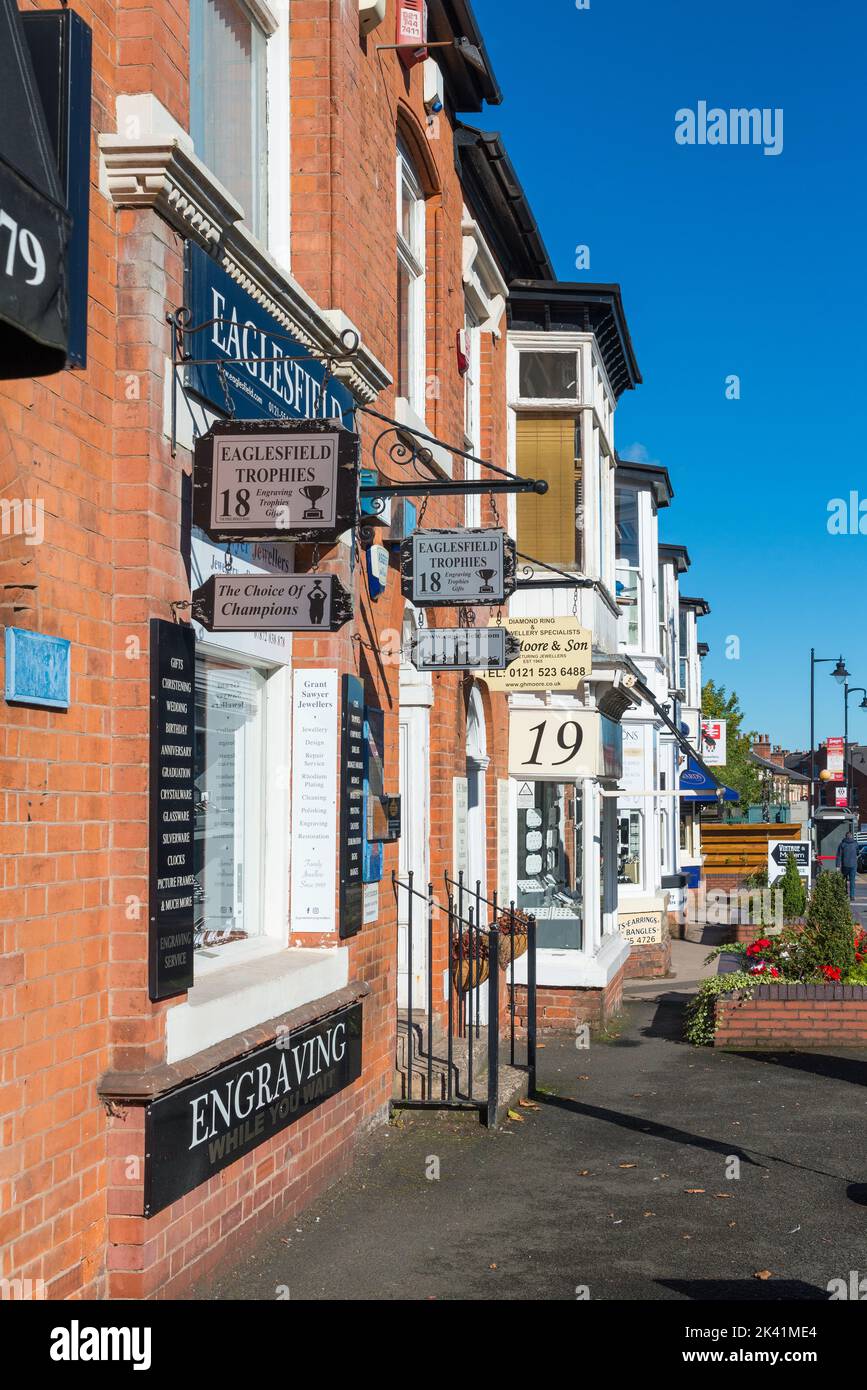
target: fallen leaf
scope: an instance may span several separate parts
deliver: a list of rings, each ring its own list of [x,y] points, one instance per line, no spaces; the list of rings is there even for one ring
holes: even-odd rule
[[[518,1103],[519,1107],[535,1111],[540,1109],[539,1105],[527,1098],[519,1098]]]
[[[760,1270],[762,1271],[755,1272],[753,1277],[760,1280],[765,1281],[771,1279],[773,1276],[770,1270]]]
[[[589,1074],[582,1074],[578,1076],[578,1081],[586,1081],[590,1079]]]
[[[497,1265],[494,1261],[493,1263],[489,1264],[489,1269],[491,1270],[495,1270],[499,1267]]]
[[[644,1217],[648,1217],[655,1216],[655,1212],[648,1210],[643,1213]]]
[[[637,1167],[637,1164],[633,1163],[621,1162],[618,1166],[622,1169],[632,1169]]]
[[[586,1176],[590,1175],[590,1170],[579,1170],[578,1176]]]
[[[729,1193],[714,1193],[714,1197],[721,1200],[728,1200],[733,1198],[733,1194]]]
[[[728,1228],[732,1228],[736,1227],[737,1223],[737,1222],[733,1220],[728,1223]]]
[[[511,1109],[507,1110],[507,1115],[510,1120],[517,1121],[523,1123],[525,1118],[515,1111]]]
[[[696,1194],[703,1194],[707,1190],[700,1188],[684,1189],[686,1193],[691,1195]]]

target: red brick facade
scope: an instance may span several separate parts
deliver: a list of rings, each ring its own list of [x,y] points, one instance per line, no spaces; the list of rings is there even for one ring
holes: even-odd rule
[[[623,988],[626,968],[624,964],[613,976],[605,988],[590,988],[539,986],[537,990],[537,1028],[539,1034],[574,1034],[579,1026],[586,1024],[595,1029],[603,1027],[622,1012]],[[522,1037],[526,1029],[526,987],[519,985],[516,989],[516,1026]]]
[[[2,622],[64,636],[72,642],[72,693],[68,713],[6,706],[1,727],[3,887],[0,897],[0,1248],[0,1276],[45,1280],[47,1297],[134,1297],[173,1293],[280,1214],[299,1210],[349,1165],[356,1135],[385,1116],[393,1082],[396,997],[396,914],[390,884],[398,847],[387,846],[378,920],[349,942],[349,980],[364,985],[364,1073],[353,1086],[153,1219],[142,1216],[143,1104],[101,1101],[99,1083],[115,1072],[146,1074],[166,1060],[165,1014],[178,1002],[151,1004],[147,984],[149,621],[190,595],[180,547],[182,476],[191,469],[188,450],[173,457],[164,425],[165,362],[171,346],[165,315],[183,303],[183,236],[152,207],[116,207],[101,189],[97,136],[117,132],[116,95],[152,93],[183,127],[188,116],[188,14],[186,5],[87,4],[76,7],[95,31],[88,367],[41,380],[0,384],[0,493],[45,503],[45,543],[32,548],[13,536],[0,541]],[[294,0],[291,9],[292,275],[322,309],[339,308],[356,324],[366,346],[395,377],[395,148],[399,131],[415,155],[427,193],[427,428],[445,441],[463,447],[464,387],[455,360],[455,335],[463,325],[462,206],[447,112],[432,139],[422,100],[422,74],[359,39],[356,6]],[[386,711],[386,758],[397,779],[398,662],[385,654],[401,629],[403,603],[394,564],[386,595],[374,605],[344,546],[321,557],[355,592],[356,620],[335,637],[295,640],[293,667],[332,667],[361,676],[368,695]],[[461,774],[470,680],[436,675],[431,727],[430,874],[438,886],[453,869],[453,778]],[[505,327],[500,341],[482,337],[482,455],[505,467]],[[489,752],[488,805],[496,807],[497,779],[506,776],[506,701],[484,694]],[[425,525],[463,525],[464,501],[431,502]],[[381,423],[361,415],[365,465]],[[496,818],[490,817],[489,882],[497,882]],[[445,921],[434,944],[438,969],[445,964]],[[378,396],[375,409],[394,414],[394,389]],[[319,945],[309,934],[289,944]]]

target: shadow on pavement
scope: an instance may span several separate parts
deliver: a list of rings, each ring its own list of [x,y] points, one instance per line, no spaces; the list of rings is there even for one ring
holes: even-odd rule
[[[682,1294],[689,1299],[697,1301],[772,1301],[828,1301],[828,1291],[797,1279],[745,1280],[698,1280],[656,1279],[656,1283],[660,1286]]]
[[[847,1188],[847,1196],[849,1200],[856,1204],[867,1206],[867,1183],[852,1183]]]
[[[795,1070],[860,1086],[867,1085],[867,1061],[862,1057],[845,1057],[816,1053],[810,1051],[770,1052],[763,1050],[745,1050],[725,1049],[728,1056],[737,1057],[754,1062]]]
[[[641,1029],[641,1035],[645,1037],[657,1037],[679,1044],[684,1044],[684,1016],[686,1008],[695,994],[672,992],[659,999],[652,1021],[647,1027]]]

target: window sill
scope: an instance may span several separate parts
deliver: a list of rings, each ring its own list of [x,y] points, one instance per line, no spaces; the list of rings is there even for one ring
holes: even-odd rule
[[[169,1009],[166,1016],[166,1057],[169,1064],[177,1062],[262,1022],[341,989],[348,983],[349,948],[311,948],[273,949],[273,943],[264,944],[262,948],[235,965],[228,959],[209,965],[189,992],[186,1001]]]

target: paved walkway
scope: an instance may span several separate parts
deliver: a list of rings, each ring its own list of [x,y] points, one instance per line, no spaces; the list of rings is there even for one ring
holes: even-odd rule
[[[193,1293],[196,1298],[272,1300],[282,1284],[295,1300],[370,1299],[571,1299],[585,1285],[592,1299],[826,1299],[828,1280],[867,1270],[867,1050],[735,1054],[692,1049],[681,1041],[682,1003],[630,1002],[622,1027],[582,1052],[565,1042],[549,1043],[540,1051],[540,1105],[494,1133],[461,1116],[406,1116],[366,1138],[352,1174],[306,1212],[245,1252],[235,1269]]]

